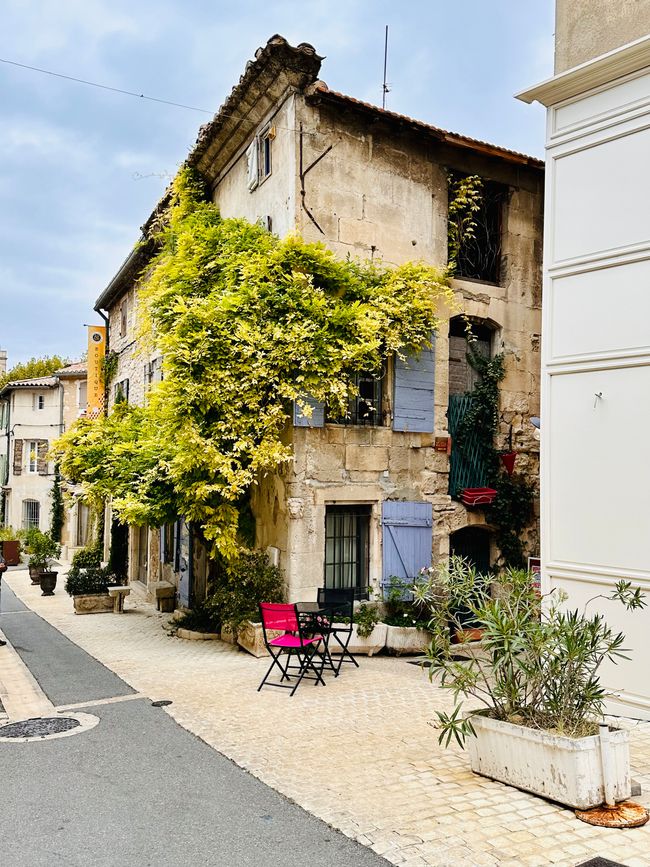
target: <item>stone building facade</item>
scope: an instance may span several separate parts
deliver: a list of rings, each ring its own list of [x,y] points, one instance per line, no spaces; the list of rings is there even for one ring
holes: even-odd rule
[[[495,562],[498,554],[483,509],[468,509],[449,494],[449,444],[450,368],[453,396],[472,388],[476,376],[466,363],[467,335],[458,313],[467,317],[487,354],[505,353],[506,374],[501,391],[499,446],[518,451],[517,470],[536,481],[539,453],[529,418],[539,413],[539,364],[543,163],[533,158],[448,132],[330,91],[318,77],[321,60],[310,45],[292,46],[275,36],[255,57],[217,116],[203,128],[187,162],[201,171],[223,216],[235,216],[262,223],[280,236],[296,230],[305,240],[325,243],[337,256],[379,260],[392,265],[415,259],[445,267],[448,255],[448,173],[480,176],[496,197],[486,227],[492,260],[463,269],[453,282],[458,306],[436,336],[434,350],[404,365],[388,358],[381,382],[362,384],[371,391],[376,412],[364,414],[357,403],[345,425],[328,418],[326,408],[317,406],[309,421],[296,410],[293,426],[285,433],[294,451],[294,463],[254,487],[252,499],[258,546],[267,549],[284,570],[291,599],[312,599],[323,582],[355,581],[358,587],[378,587],[408,557],[407,572],[455,551],[474,555],[484,566]],[[96,309],[108,311],[110,348],[120,357],[110,400],[118,384],[128,380],[129,399],[141,400],[152,361],[134,354],[132,327],[139,277],[147,261],[147,237],[152,218],[143,228],[143,240],[98,300]],[[161,533],[150,533],[145,584],[159,579]],[[528,527],[528,553],[538,554],[537,520]],[[131,556],[146,542],[143,533],[131,531]],[[409,401],[415,394],[422,403],[412,419]],[[346,560],[341,553],[345,547],[357,553]]]

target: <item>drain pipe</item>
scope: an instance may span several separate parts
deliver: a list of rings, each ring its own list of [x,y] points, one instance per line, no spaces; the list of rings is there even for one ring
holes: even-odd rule
[[[606,806],[612,808],[616,806],[615,795],[615,785],[614,762],[611,747],[609,724],[604,720],[599,723],[599,735],[604,791],[604,801]]]

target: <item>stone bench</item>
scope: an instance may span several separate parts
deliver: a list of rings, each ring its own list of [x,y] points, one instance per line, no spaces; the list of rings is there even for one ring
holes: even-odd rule
[[[175,607],[176,591],[176,587],[169,582],[161,581],[153,585],[153,589],[155,596],[157,610],[166,613],[172,613]]]
[[[123,586],[119,586],[115,587],[108,587],[108,594],[113,600],[113,613],[120,614],[124,612],[124,598],[129,595],[131,591],[129,587]]]

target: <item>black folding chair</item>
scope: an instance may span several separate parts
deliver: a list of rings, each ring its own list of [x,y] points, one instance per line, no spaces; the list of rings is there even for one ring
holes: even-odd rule
[[[330,637],[334,637],[341,649],[340,657],[336,671],[337,676],[340,671],[343,662],[350,662],[359,668],[359,664],[348,649],[353,630],[353,623],[355,592],[354,588],[338,589],[318,588],[318,604],[329,611],[329,615],[332,622],[330,628]],[[335,624],[337,617],[345,619],[348,623]]]
[[[311,679],[318,683],[325,685],[322,675],[325,659],[318,649],[323,639],[322,635],[305,634],[296,604],[261,603],[259,607],[263,629],[265,645],[272,659],[271,664],[258,688],[259,692],[264,685],[290,689],[293,695],[303,679]],[[280,682],[268,681],[269,676],[276,666],[281,674]],[[297,671],[297,679],[294,684],[290,679],[295,675],[289,673],[292,668]],[[272,637],[268,634],[272,631],[284,631],[280,636]],[[298,666],[292,666],[292,660],[295,656],[298,660]],[[315,660],[320,660],[320,666],[316,665]],[[284,656],[285,664],[281,664]]]

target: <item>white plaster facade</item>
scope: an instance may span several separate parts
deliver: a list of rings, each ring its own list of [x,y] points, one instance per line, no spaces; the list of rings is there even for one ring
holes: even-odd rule
[[[4,524],[18,530],[33,525],[44,531],[50,530],[51,510],[51,493],[54,480],[54,463],[47,458],[50,446],[85,410],[86,367],[82,364],[73,364],[48,377],[9,383],[0,391],[0,464],[2,492],[4,496]],[[76,544],[75,530],[79,507],[75,501],[68,506],[62,534],[63,544]]]
[[[558,3],[556,46],[562,71],[552,79],[520,95],[526,101],[538,100],[548,107],[545,239],[542,416],[542,540],[543,586],[564,588],[572,606],[581,606],[592,597],[608,593],[619,579],[629,580],[646,591],[650,590],[650,508],[647,493],[650,488],[650,464],[646,458],[650,377],[650,295],[650,219],[647,206],[650,181],[646,167],[650,138],[650,35],[621,46],[621,34],[650,34],[649,3],[621,4],[613,1],[594,4],[618,21],[616,32],[587,35],[582,41],[609,52],[597,57],[581,54],[582,64],[567,70],[565,57],[572,57],[571,30],[564,25],[587,4]],[[633,660],[605,669],[606,685],[619,695],[611,710],[650,719],[650,683],[647,676],[647,658],[650,651],[650,615],[647,611],[626,613],[622,606],[599,599],[590,608],[604,613],[612,628],[625,632]]]

